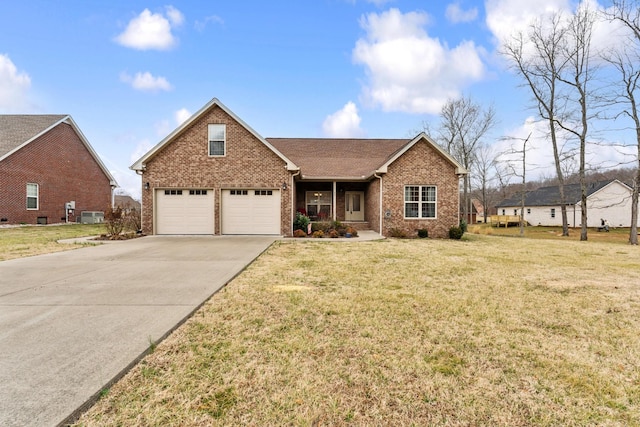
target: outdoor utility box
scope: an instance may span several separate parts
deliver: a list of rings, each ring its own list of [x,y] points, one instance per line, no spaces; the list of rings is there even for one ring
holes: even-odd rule
[[[104,222],[104,212],[100,211],[82,211],[79,219],[81,224],[95,224]]]

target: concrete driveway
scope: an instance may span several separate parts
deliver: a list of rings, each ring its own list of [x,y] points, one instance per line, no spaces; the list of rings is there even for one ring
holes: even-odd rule
[[[0,426],[55,426],[62,422],[117,376],[149,348],[150,343],[162,339],[206,300],[242,270],[267,248],[277,238],[260,236],[206,237],[151,236],[58,253],[0,262]]]

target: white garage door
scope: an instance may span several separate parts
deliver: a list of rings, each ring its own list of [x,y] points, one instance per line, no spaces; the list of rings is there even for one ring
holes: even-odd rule
[[[157,190],[156,195],[156,234],[214,234],[214,191],[203,189],[171,189],[169,190]]]
[[[281,220],[280,212],[281,208],[280,190],[234,189],[234,190],[222,190],[222,234],[281,234],[280,224]]]

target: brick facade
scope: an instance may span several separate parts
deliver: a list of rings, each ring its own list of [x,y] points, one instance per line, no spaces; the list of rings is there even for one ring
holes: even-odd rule
[[[281,189],[281,234],[291,235],[293,213],[291,196],[293,185],[291,175],[286,168],[286,163],[240,123],[216,104],[187,127],[153,157],[145,163],[146,167],[142,175],[142,223],[143,233],[154,234],[154,195],[156,189],[185,188],[210,189],[214,191],[215,203],[214,213],[215,225],[215,234],[221,234],[221,194],[223,189],[243,188],[248,189]],[[209,157],[208,152],[208,124],[226,124],[226,155],[222,157]],[[283,189],[283,183],[287,183],[287,190]],[[145,189],[145,183],[149,183],[149,189]]]
[[[388,167],[388,171],[383,177],[383,212],[389,211],[390,215],[383,215],[383,234],[388,236],[391,229],[403,230],[409,236],[416,236],[418,229],[424,228],[428,229],[429,237],[446,238],[450,227],[458,225],[459,184],[455,166],[448,161],[424,140],[421,140]],[[404,219],[404,189],[405,185],[435,185],[437,189],[437,210],[435,219]]]
[[[75,215],[69,217],[69,222],[75,222],[81,211],[105,211],[111,204],[111,185],[110,180],[70,124],[62,123],[57,126],[0,162],[0,219],[7,219],[0,223],[19,224],[37,224],[39,218],[47,223],[59,223],[65,221],[65,203],[71,201],[76,203]],[[38,210],[26,210],[26,183],[38,184],[39,190]]]

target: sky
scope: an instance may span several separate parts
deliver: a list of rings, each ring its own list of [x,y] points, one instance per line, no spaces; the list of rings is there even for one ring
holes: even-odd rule
[[[437,124],[439,111],[447,100],[466,95],[484,107],[494,106],[498,122],[485,142],[506,148],[508,138],[523,139],[538,125],[533,124],[530,96],[499,51],[501,42],[545,11],[572,11],[577,4],[569,0],[459,0],[455,1],[369,0],[209,1],[147,1],[28,0],[0,2],[0,114],[70,114],[119,184],[119,192],[140,197],[141,179],[128,167],[215,96],[263,137],[334,137],[411,138],[424,128],[424,123]],[[551,157],[542,140],[532,142],[533,175],[550,176]],[[597,148],[590,155],[620,162],[619,150]],[[610,29],[599,30],[604,44]],[[588,0],[598,8],[598,0]]]

